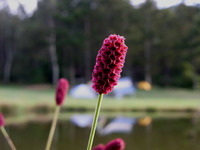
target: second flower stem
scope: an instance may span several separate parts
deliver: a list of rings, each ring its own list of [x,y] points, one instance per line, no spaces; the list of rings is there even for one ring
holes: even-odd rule
[[[55,131],[56,125],[58,118],[58,117],[60,110],[60,106],[56,106],[56,108],[53,120],[51,128],[48,139],[47,143],[46,148],[45,150],[50,150],[51,145],[53,137]]]
[[[0,127],[0,128],[2,132],[10,146],[12,150],[17,150],[13,143],[8,134],[3,126]]]
[[[88,143],[87,148],[87,150],[91,150],[92,148],[92,146],[93,142],[96,129],[99,115],[102,101],[103,97],[103,94],[99,94],[97,104],[95,110],[93,121],[90,134]]]

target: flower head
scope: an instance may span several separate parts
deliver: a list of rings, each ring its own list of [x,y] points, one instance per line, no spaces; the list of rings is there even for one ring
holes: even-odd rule
[[[107,38],[105,39],[101,48],[98,52],[96,59],[96,63],[92,74],[92,78],[93,84],[92,86],[94,90],[100,94],[107,94],[112,91],[112,90],[117,83],[118,79],[120,78],[120,74],[124,65],[126,53],[128,48],[125,44],[124,42],[125,38],[122,36],[114,34],[112,34]]]
[[[65,96],[69,88],[69,84],[67,80],[63,78],[62,78],[60,79],[59,79],[56,90],[56,99],[55,97],[56,101],[57,106],[58,105],[62,105],[64,101]]]
[[[93,150],[104,150],[105,148],[106,147],[102,144],[100,144],[96,145],[96,146],[91,149]]]
[[[4,118],[1,112],[0,114],[0,127],[5,125]]]
[[[125,143],[121,138],[117,138],[117,139],[112,140],[106,144],[105,149],[103,150],[124,150],[125,148]]]

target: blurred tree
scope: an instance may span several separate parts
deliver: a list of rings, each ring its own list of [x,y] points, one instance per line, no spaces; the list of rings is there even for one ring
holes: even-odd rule
[[[47,16],[46,15],[47,19],[47,23],[49,28],[49,39],[48,37],[49,43],[49,51],[51,60],[52,70],[52,84],[55,85],[56,85],[57,82],[59,78],[59,67],[57,58],[56,49],[56,27],[55,22],[53,17],[54,13],[56,10],[56,5],[57,1],[55,0],[50,0],[50,2],[45,4],[50,7],[49,8],[49,12]]]
[[[187,6],[183,3],[181,3],[181,4],[177,6],[175,10],[174,10],[177,17],[176,20],[176,35],[175,33],[177,39],[175,43],[174,51],[177,51],[177,56],[175,64],[176,64],[176,67],[180,66],[180,70],[177,74],[173,74],[173,82],[176,86],[187,87],[192,87],[196,88],[197,84],[197,76],[196,72],[197,66],[195,65],[197,61],[198,56],[194,47],[195,46],[190,43],[194,37],[194,36],[198,37],[198,31],[196,35],[192,35],[191,33],[195,30],[194,27],[196,23],[195,18],[199,13],[200,8],[196,7]],[[196,53],[195,56],[194,58],[194,53]],[[179,70],[175,68],[174,66],[174,69]],[[179,78],[179,80],[175,79]],[[179,81],[179,83],[176,82]]]
[[[142,4],[139,9],[138,15],[140,16],[139,20],[138,31],[139,29],[141,33],[140,41],[140,45],[142,42],[144,46],[143,50],[143,54],[144,74],[144,80],[152,84],[152,53],[152,43],[155,37],[154,36],[154,32],[155,22],[156,20],[154,19],[158,10],[157,9],[154,1],[152,0],[146,0],[145,3]]]
[[[0,31],[0,76],[1,80],[25,83],[56,83],[59,77],[67,77],[72,85],[90,81],[93,68],[97,52],[100,48],[104,39],[113,33],[121,35],[126,38],[126,44],[129,48],[126,59],[125,65],[123,69],[122,76],[131,76],[136,81],[145,80],[153,84],[165,86],[197,87],[200,69],[199,62],[199,7],[193,6],[187,6],[183,3],[179,5],[164,9],[158,9],[153,0],[146,0],[144,3],[137,7],[132,6],[129,0],[61,0],[57,1],[53,0],[42,0],[38,2],[38,7],[32,16],[28,17],[21,4],[17,15],[11,14],[6,6],[0,10],[0,18],[1,22]]]
[[[3,80],[5,83],[9,83],[10,82],[11,70],[13,60],[17,47],[17,40],[19,36],[19,32],[18,28],[20,28],[20,19],[18,15],[13,15],[10,13],[10,9],[8,4],[6,0],[3,0],[3,6],[1,12],[1,16],[0,16],[2,24],[1,29],[1,51],[2,55],[1,56],[2,60],[1,62],[3,69]],[[24,14],[25,16],[25,12],[23,6],[17,1],[19,5],[18,11],[17,14]]]
[[[185,61],[189,63],[187,63],[189,67],[187,70],[188,73],[190,71],[189,77],[190,76],[192,80],[194,90],[195,89],[197,89],[199,85],[199,81],[200,63],[200,43],[200,16],[198,13],[194,18],[193,24],[188,33],[184,38],[185,44],[184,43],[185,49],[185,57],[184,55]]]

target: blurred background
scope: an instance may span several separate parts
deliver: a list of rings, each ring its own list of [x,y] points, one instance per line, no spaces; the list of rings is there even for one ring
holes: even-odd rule
[[[83,83],[91,80],[91,75],[95,62],[96,55],[102,44],[103,39],[114,33],[124,36],[126,39],[126,44],[129,48],[124,69],[121,76],[130,76],[134,82],[144,80],[154,85],[193,88],[198,88],[200,66],[199,49],[200,4],[196,1],[180,1],[169,7],[170,3],[150,0],[142,1],[135,1],[137,5],[133,5],[134,1],[126,0],[45,0],[26,2],[14,0],[0,0],[0,7],[0,79],[1,83],[30,84],[56,83],[59,77],[64,77],[68,79],[72,85]]]
[[[86,149],[87,141],[89,135],[92,117],[95,108],[97,95],[91,88],[91,77],[97,53],[101,47],[103,40],[111,34],[118,34],[126,38],[125,44],[129,47],[121,78],[112,93],[104,96],[96,137],[94,144],[105,143],[117,137],[123,138],[127,144],[127,150],[199,150],[200,130],[200,25],[200,0],[175,0],[171,1],[159,0],[28,0],[0,0],[0,111],[5,115],[6,127],[17,148],[24,150],[30,149],[31,144],[33,150],[37,150],[45,147],[55,107],[55,86],[59,78],[63,77],[69,80],[70,89],[62,109],[51,150],[64,150],[68,149],[75,150]],[[0,133],[0,150],[8,150],[9,146]]]

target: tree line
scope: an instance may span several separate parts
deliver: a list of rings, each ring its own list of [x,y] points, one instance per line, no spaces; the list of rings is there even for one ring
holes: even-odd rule
[[[147,0],[138,7],[132,5],[129,0],[42,0],[38,2],[38,7],[31,16],[27,15],[22,5],[19,5],[18,14],[11,14],[7,5],[1,8],[0,13],[0,81],[7,83],[36,84],[37,83],[50,83],[55,84],[60,77],[64,77],[68,79],[72,85],[90,81],[92,72],[95,62],[96,55],[101,46],[104,39],[113,33],[121,35],[126,38],[126,45],[129,47],[124,68],[121,76],[129,76],[136,82],[144,80],[154,85],[163,86],[185,87],[190,88],[197,88],[200,80],[200,5],[192,6],[185,5],[184,2],[176,6],[162,9],[158,9],[154,0]]]

